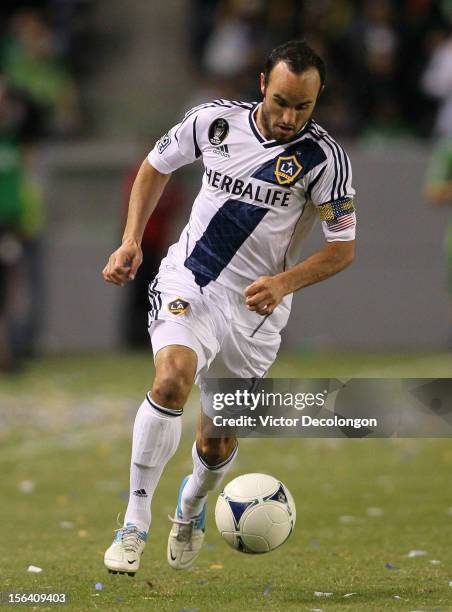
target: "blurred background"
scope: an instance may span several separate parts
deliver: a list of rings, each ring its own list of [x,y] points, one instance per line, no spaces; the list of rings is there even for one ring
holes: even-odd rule
[[[105,285],[100,272],[120,240],[130,188],[139,164],[157,139],[193,105],[217,98],[259,100],[258,76],[269,50],[288,39],[303,37],[324,57],[327,65],[327,86],[314,118],[345,146],[353,163],[359,220],[358,253],[354,265],[337,277],[297,294],[283,346],[288,350],[418,351],[443,352],[451,342],[449,297],[452,233],[447,227],[452,199],[452,3],[448,0],[315,0],[206,0],[128,1],[126,13],[123,2],[90,0],[3,1],[0,16],[0,370],[13,373],[38,355],[147,347],[146,284],[155,273],[161,257],[186,222],[202,171],[200,162],[175,174],[144,237],[145,260],[135,283],[123,289]],[[306,256],[323,242],[319,226],[306,244]]]
[[[450,547],[442,525],[451,521],[450,478],[452,459],[449,440],[244,440],[231,477],[250,471],[267,471],[280,477],[295,494],[300,528],[286,547],[260,564],[250,559],[231,563],[209,516],[209,544],[191,580],[173,576],[164,561],[167,521],[181,477],[191,469],[190,453],[199,401],[195,388],[187,406],[181,447],[166,471],[153,504],[152,550],[145,556],[142,576],[126,584],[104,574],[101,558],[127,500],[131,429],[136,411],[152,381],[152,358],[146,327],[146,286],[164,253],[186,222],[203,173],[200,162],[175,173],[145,234],[145,260],[135,281],[124,289],[105,284],[100,271],[121,239],[129,192],[138,166],[157,139],[193,105],[219,97],[259,101],[258,76],[270,49],[291,38],[304,37],[327,61],[327,87],[314,116],[344,146],[352,159],[359,221],[358,248],[355,264],[338,276],[298,293],[280,353],[269,376],[289,378],[412,377],[451,377],[452,294],[452,0],[127,0],[3,0],[0,7],[0,465],[0,525],[14,530],[15,552],[0,546],[0,566],[3,590],[67,590],[84,611],[108,599],[105,609],[149,609],[151,598],[158,609],[239,609],[245,600],[270,609],[301,609],[293,596],[316,608],[313,591],[359,591],[358,608],[381,610],[403,594],[414,608],[447,608],[450,597]],[[318,225],[304,247],[306,256],[324,242]],[[410,549],[425,549],[429,556],[408,567]],[[364,588],[379,600],[374,609],[361,596]],[[274,608],[267,598],[267,580],[273,581]],[[29,564],[43,569],[39,575],[26,572]]]

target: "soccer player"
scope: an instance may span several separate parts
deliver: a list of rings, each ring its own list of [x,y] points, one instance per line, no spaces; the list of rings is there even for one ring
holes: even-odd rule
[[[133,186],[122,244],[111,256],[103,272],[105,280],[121,285],[133,279],[141,260],[140,242],[147,222],[174,170],[201,157],[204,167],[202,185],[179,241],[171,246],[148,290],[150,299],[149,328],[155,360],[155,376],[152,387],[138,410],[133,431],[129,501],[123,524],[103,558],[107,569],[132,574],[138,570],[151,521],[150,503],[165,466],[179,445],[183,408],[195,380],[201,389],[201,417],[192,451],[193,471],[181,483],[167,549],[168,563],[175,569],[188,568],[199,554],[204,537],[207,494],[223,480],[237,455],[237,439],[209,437],[212,422],[204,381],[219,372],[228,377],[259,378],[265,376],[276,356],[280,343],[280,333],[288,321],[293,292],[330,277],[348,266],[354,258],[356,221],[351,166],[345,151],[311,118],[325,83],[325,68],[322,59],[303,41],[291,41],[271,51],[260,79],[262,103],[219,100],[203,104],[189,111],[182,121],[161,137],[142,165]],[[319,216],[326,241],[325,246],[304,260],[301,253],[302,241]]]

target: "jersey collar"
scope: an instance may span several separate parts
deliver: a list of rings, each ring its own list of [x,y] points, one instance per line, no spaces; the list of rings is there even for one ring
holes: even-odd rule
[[[255,119],[255,115],[258,108],[263,103],[257,103],[250,109],[249,116],[249,122],[251,129],[257,140],[261,143],[264,148],[269,148],[277,146],[281,146],[283,147],[288,144],[292,143],[300,138],[307,130],[311,122],[310,118],[297,133],[290,139],[284,143],[280,143],[273,139],[269,140],[265,139],[259,130],[256,123]]]

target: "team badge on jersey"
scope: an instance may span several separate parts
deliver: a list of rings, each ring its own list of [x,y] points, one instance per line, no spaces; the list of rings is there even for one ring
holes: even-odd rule
[[[188,309],[190,305],[190,303],[181,298],[176,298],[178,299],[174,300],[168,304],[168,308],[169,312],[177,316],[185,314]]]
[[[168,147],[171,142],[171,137],[169,132],[168,132],[162,136],[156,143],[158,152],[160,154],[162,154],[167,147]]]
[[[299,163],[295,155],[290,156],[279,156],[276,163],[275,174],[278,184],[283,185],[287,185],[293,183],[304,167]]]
[[[224,118],[218,118],[212,122],[209,128],[208,135],[210,143],[215,146],[219,146],[223,142],[227,136],[229,131],[229,124]]]

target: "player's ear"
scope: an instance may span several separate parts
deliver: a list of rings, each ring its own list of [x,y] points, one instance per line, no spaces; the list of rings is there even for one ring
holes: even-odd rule
[[[265,96],[265,90],[266,86],[265,77],[264,73],[260,73],[260,89],[263,96]]]

